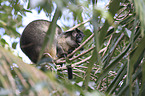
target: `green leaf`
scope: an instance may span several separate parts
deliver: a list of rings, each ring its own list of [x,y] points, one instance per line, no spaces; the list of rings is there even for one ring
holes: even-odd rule
[[[13,42],[12,44],[12,48],[15,49],[16,49],[16,46],[18,42]]]
[[[107,33],[107,31],[110,25],[108,21],[106,19],[105,22],[100,32],[99,39],[98,38],[99,42],[99,46],[101,47],[103,43],[103,41]],[[112,0],[109,5],[109,10],[108,10],[112,16],[112,19],[114,15],[115,15],[119,9],[120,5],[119,5],[121,0]]]

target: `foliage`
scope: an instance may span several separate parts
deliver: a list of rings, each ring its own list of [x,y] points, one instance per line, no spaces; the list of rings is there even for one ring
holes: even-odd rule
[[[75,55],[71,58],[67,59],[62,58],[52,63],[47,62],[39,64],[26,64],[18,57],[13,55],[11,50],[7,50],[7,44],[9,48],[9,46],[5,39],[1,38],[0,43],[0,95],[45,95],[73,95],[84,95],[88,96],[92,95],[96,96],[113,95],[138,96],[143,96],[145,89],[145,77],[143,73],[145,72],[145,47],[144,40],[145,42],[144,29],[144,17],[145,12],[143,10],[145,5],[145,1],[141,0],[137,1],[138,0],[110,0],[109,4],[103,9],[99,8],[97,4],[100,0],[47,0],[43,0],[39,2],[31,2],[34,0],[28,0],[28,6],[26,10],[23,5],[21,5],[19,0],[2,0],[0,3],[0,30],[4,30],[0,37],[7,35],[12,38],[16,38],[20,36],[16,29],[17,28],[22,27],[21,21],[22,17],[27,13],[25,12],[31,12],[31,9],[35,9],[39,12],[43,9],[47,16],[52,18],[52,27],[48,29],[47,35],[51,35],[50,44],[52,43],[54,35],[53,32],[56,26],[56,23],[58,20],[66,22],[69,22],[71,18],[69,17],[73,17],[73,26],[63,25],[63,30],[73,29],[77,27],[83,31],[86,36],[81,46],[68,55],[68,57]],[[73,80],[67,80],[67,65],[71,65],[73,69]],[[45,48],[47,39],[46,37],[42,49]],[[17,42],[13,42],[12,47],[13,49],[17,44]],[[81,47],[85,47],[83,51],[79,51]],[[61,66],[57,63],[61,63],[65,66]],[[70,16],[66,16],[66,11]],[[43,49],[40,54],[42,55]]]

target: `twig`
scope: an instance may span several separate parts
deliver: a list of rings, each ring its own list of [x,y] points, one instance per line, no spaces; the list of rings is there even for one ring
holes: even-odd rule
[[[72,67],[74,67],[87,61],[92,57],[90,56],[88,57],[83,60],[76,63],[72,64]]]
[[[76,67],[75,66],[85,62],[89,60],[91,57],[90,55],[89,57],[88,57],[85,59],[76,63],[72,64],[72,67]],[[66,64],[65,66],[57,68],[57,70],[67,69],[66,68]]]
[[[106,50],[104,50],[102,57],[104,56],[107,50],[107,46],[108,47],[111,41],[112,37],[112,34],[111,37],[110,37],[106,47],[105,48]]]
[[[77,48],[71,53],[66,57],[68,57],[72,56],[74,54],[79,50],[87,43],[94,37],[94,33],[89,37]]]
[[[89,18],[89,19],[81,23],[76,25],[76,26],[73,27],[66,31],[70,31],[75,29],[84,24],[92,19],[93,18]]]
[[[76,72],[80,72],[85,74],[86,72],[86,71],[76,68],[75,67],[73,71]]]
[[[72,61],[84,55],[85,54],[86,54],[93,50],[95,47],[91,47],[91,48],[78,55],[73,57],[73,58],[70,59],[70,61]]]
[[[75,75],[81,78],[83,78],[83,77],[75,73],[72,74]]]
[[[56,59],[58,60],[54,61],[56,64],[65,63],[67,61],[63,59],[65,58],[59,58],[61,59]]]

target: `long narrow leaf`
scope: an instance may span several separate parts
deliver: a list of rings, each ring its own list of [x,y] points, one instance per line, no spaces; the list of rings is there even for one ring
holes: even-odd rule
[[[57,19],[60,17],[61,13],[60,9],[57,7],[53,18],[52,22],[49,27],[48,32],[47,30],[46,35],[44,39],[44,45],[43,43],[42,48],[40,52],[38,62],[42,56],[46,46],[47,46],[47,43],[50,49],[51,49],[54,39],[56,26],[57,26],[56,23]],[[49,41],[49,42],[48,43],[48,41]]]
[[[101,71],[103,72],[99,75],[97,82],[98,83],[107,75],[109,71],[115,67],[116,67],[116,64],[125,56],[129,49],[131,45],[132,44],[128,44],[127,48],[113,60],[108,66],[109,67],[105,67],[107,68]]]
[[[113,19],[114,16],[117,12],[120,6],[121,5],[119,5],[121,0],[112,0],[110,3],[109,7],[109,11],[112,16]],[[106,33],[110,25],[109,24],[107,20],[106,20],[103,26],[101,31],[100,32],[99,41],[99,45],[102,46],[102,44],[107,33]]]

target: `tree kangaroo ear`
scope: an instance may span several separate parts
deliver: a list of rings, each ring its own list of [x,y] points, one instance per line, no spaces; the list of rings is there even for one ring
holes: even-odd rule
[[[78,28],[74,29],[78,32],[80,31]]]
[[[79,35],[80,33],[81,37],[84,37],[85,36],[83,32],[77,28],[75,30]]]

